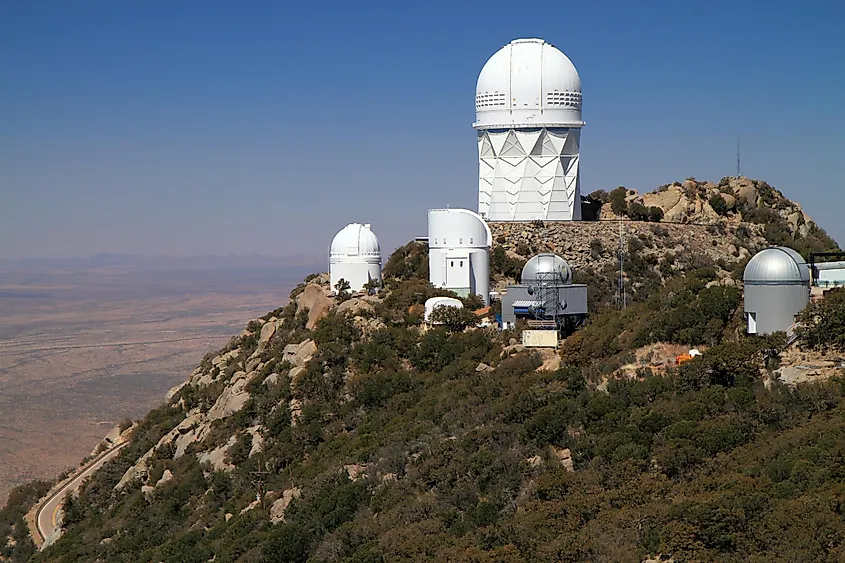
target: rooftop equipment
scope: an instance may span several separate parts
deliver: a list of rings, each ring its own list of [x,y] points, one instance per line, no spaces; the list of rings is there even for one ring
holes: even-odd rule
[[[428,233],[430,282],[436,287],[450,290],[463,297],[470,295],[479,295],[485,304],[489,305],[489,283],[490,277],[489,252],[492,236],[487,224],[477,213],[464,209],[433,209],[428,212]]]
[[[585,124],[581,116],[582,103],[581,82],[577,71],[570,59],[558,49],[541,39],[516,39],[492,55],[481,70],[476,87],[476,121],[473,125],[478,134],[479,168],[479,214],[491,221],[566,220],[581,220],[579,160],[580,131]]]
[[[821,252],[821,253],[810,253],[810,269],[812,280],[812,285],[823,289],[845,286],[845,252]]]
[[[551,253],[541,253],[528,260],[523,269],[520,284],[508,286],[502,298],[502,328],[514,327],[518,318],[524,318],[530,328],[543,329],[553,329],[564,333],[569,332],[580,326],[586,318],[587,310],[587,286],[582,284],[572,284],[573,271],[563,258]]]
[[[801,255],[793,249],[781,246],[767,248],[754,255],[747,265],[744,274],[744,310],[746,314],[748,333],[764,335],[779,331],[788,331],[795,322],[795,317],[809,303],[810,289],[810,268]]]
[[[336,288],[337,283],[341,279],[349,282],[351,291],[360,291],[371,282],[381,283],[381,258],[380,247],[378,239],[371,229],[369,224],[351,223],[338,232],[332,241],[329,252],[329,259],[330,281],[332,289]]]

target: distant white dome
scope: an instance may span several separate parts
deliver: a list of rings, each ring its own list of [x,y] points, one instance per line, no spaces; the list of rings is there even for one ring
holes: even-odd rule
[[[436,308],[443,307],[451,307],[459,309],[463,309],[463,303],[458,299],[442,296],[429,298],[425,303],[424,314],[424,320],[428,322],[432,313],[433,313]]]
[[[381,264],[381,258],[380,245],[378,239],[371,229],[369,224],[352,223],[343,228],[333,239],[330,248],[330,264],[341,263],[358,263]]]
[[[761,251],[754,255],[745,268],[743,279],[745,284],[750,285],[807,285],[810,281],[810,274],[809,267],[803,257],[793,249],[786,247],[771,247]]]
[[[503,47],[488,60],[482,69],[477,82],[476,95],[476,122],[474,126],[479,129],[519,126],[562,126],[581,127],[583,123],[581,115],[582,104],[581,83],[579,75],[574,65],[566,55],[552,45],[541,39],[518,39]]]
[[[571,283],[572,279],[572,270],[568,264],[563,258],[551,253],[541,253],[528,260],[523,268],[521,278],[521,284],[528,285],[544,282],[567,285]]]

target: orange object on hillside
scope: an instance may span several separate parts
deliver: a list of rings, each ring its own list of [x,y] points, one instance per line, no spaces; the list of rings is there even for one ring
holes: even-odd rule
[[[684,363],[693,359],[693,356],[687,353],[685,353],[676,356],[675,361],[676,365],[680,365]]]

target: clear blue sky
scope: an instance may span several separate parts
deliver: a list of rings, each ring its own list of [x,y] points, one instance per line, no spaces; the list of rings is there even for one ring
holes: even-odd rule
[[[845,163],[845,2],[718,1],[700,2],[385,2],[47,1],[0,2],[0,257],[82,256],[100,252],[185,255],[262,253],[322,260],[332,235],[348,222],[371,222],[386,253],[416,235],[426,234],[426,209],[448,205],[476,208],[477,170],[473,104],[475,79],[486,58],[515,37],[543,37],[572,58],[582,77],[586,126],[582,136],[582,192],[624,185],[644,191],[690,176],[716,181],[735,172],[735,137],[742,136],[744,174],[766,180],[797,201],[840,242],[844,242],[843,197]]]

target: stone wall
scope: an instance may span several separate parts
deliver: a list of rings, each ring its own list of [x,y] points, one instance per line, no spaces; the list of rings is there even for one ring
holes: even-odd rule
[[[601,267],[618,259],[620,221],[603,221],[591,222],[581,221],[577,222],[489,222],[493,237],[493,247],[501,246],[512,256],[527,258],[539,252],[552,252],[561,256],[576,269],[588,266]],[[645,255],[656,254],[661,258],[671,251],[676,256],[691,253],[707,256],[715,261],[723,259],[727,262],[733,262],[749,256],[748,246],[766,246],[758,225],[749,225],[752,236],[741,245],[737,239],[736,226],[725,222],[720,227],[712,226],[641,222],[624,220],[623,227],[626,239],[637,238],[646,243],[640,251]]]

